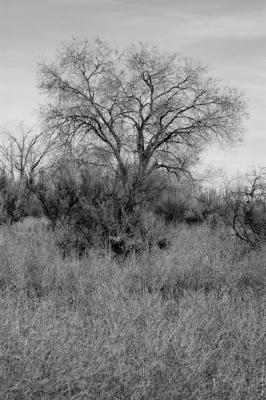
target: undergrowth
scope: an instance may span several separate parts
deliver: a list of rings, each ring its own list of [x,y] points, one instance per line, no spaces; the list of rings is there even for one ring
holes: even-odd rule
[[[158,249],[139,255],[133,253],[124,260],[117,259],[107,250],[90,249],[84,258],[78,259],[74,253],[64,260],[56,246],[55,233],[47,230],[44,221],[29,220],[10,228],[2,227],[0,241],[0,398],[5,400],[40,399],[192,399],[250,399],[264,399],[266,392],[266,354],[265,273],[266,249],[250,252],[220,228],[211,231],[205,224],[189,228],[183,225],[168,228],[168,236],[171,246],[165,250]]]

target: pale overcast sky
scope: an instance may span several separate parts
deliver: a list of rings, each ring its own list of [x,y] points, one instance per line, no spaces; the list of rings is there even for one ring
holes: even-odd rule
[[[138,41],[153,43],[163,50],[176,51],[200,61],[211,66],[211,75],[222,80],[224,85],[238,87],[246,96],[250,117],[246,123],[247,131],[243,144],[230,151],[224,152],[213,149],[206,159],[214,164],[228,169],[230,173],[240,172],[257,165],[266,165],[264,154],[266,149],[266,50],[266,0],[261,0],[0,0],[0,128],[15,120],[23,120],[32,124],[37,118],[39,104],[43,101],[36,87],[37,60],[42,59],[52,59],[60,43],[75,37],[93,39],[98,36],[121,48]]]

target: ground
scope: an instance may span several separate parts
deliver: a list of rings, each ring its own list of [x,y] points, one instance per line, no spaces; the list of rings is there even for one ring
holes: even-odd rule
[[[263,399],[266,393],[266,315],[265,311],[266,249],[251,252],[243,251],[243,247],[221,227],[213,231],[205,224],[189,227],[181,225],[169,228],[168,237],[171,243],[169,248],[139,255],[133,254],[124,260],[117,259],[108,251],[92,249],[80,260],[74,255],[63,260],[51,232],[47,231],[44,221],[29,220],[24,223],[1,228],[0,256],[0,399],[150,399],[221,399],[242,400]]]

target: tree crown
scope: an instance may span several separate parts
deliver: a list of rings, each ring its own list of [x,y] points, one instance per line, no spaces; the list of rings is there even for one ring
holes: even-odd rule
[[[58,53],[54,63],[41,63],[39,71],[39,87],[49,96],[50,101],[45,110],[45,121],[51,133],[55,134],[92,162],[100,163],[119,172],[126,178],[128,163],[134,164],[142,175],[158,169],[164,169],[177,174],[189,172],[191,167],[198,159],[202,151],[212,142],[227,143],[236,142],[241,138],[243,131],[241,122],[245,114],[245,104],[241,95],[236,88],[220,88],[215,80],[207,76],[205,68],[189,59],[179,57],[175,54],[160,53],[158,49],[142,44],[130,47],[123,52],[116,51],[108,44],[98,39],[91,43],[75,39],[63,45]]]

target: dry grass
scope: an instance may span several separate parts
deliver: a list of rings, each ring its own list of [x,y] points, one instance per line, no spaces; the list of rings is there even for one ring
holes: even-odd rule
[[[3,228],[0,248],[0,400],[49,399],[193,399],[197,400],[216,399],[248,400],[264,399],[266,394],[266,345],[265,280],[266,250],[241,256],[243,248],[221,231],[212,232],[205,226],[194,228],[180,227],[169,233],[173,244],[166,252],[160,251],[137,258],[133,256],[122,263],[114,260],[110,254],[92,251],[82,260],[75,259],[63,260],[55,246],[52,234],[47,232],[42,224],[33,222],[10,228]]]

